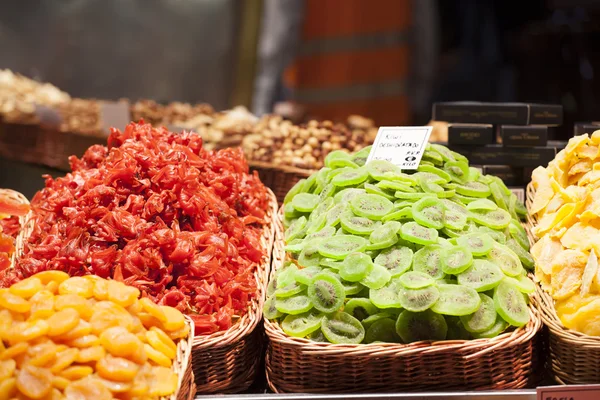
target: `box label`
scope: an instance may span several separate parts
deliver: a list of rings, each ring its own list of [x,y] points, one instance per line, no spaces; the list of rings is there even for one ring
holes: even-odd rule
[[[525,190],[522,188],[509,188],[509,189],[517,198],[521,203],[524,203],[525,199]]]
[[[570,385],[564,386],[541,387],[537,388],[537,400],[595,400],[600,399],[600,385]]]
[[[418,167],[433,128],[430,126],[423,126],[421,127],[380,127],[367,161],[376,160],[386,160],[396,165],[402,169],[415,169]]]
[[[104,132],[110,133],[110,128],[116,128],[123,130],[131,121],[129,106],[129,103],[124,101],[112,102],[105,101],[100,103],[100,113],[101,125]]]

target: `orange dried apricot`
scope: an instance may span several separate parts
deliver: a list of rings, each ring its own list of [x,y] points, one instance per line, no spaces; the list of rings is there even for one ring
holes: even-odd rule
[[[144,349],[148,358],[157,364],[161,366],[167,367],[171,367],[173,361],[165,355],[148,344],[144,344]]]
[[[93,297],[93,283],[86,279],[82,277],[72,277],[60,283],[58,290],[60,295],[69,294],[75,294],[81,296],[85,298],[89,298]]]
[[[73,381],[81,379],[93,374],[94,371],[92,367],[80,365],[75,365],[77,366],[72,366],[67,368],[60,372],[60,376]]]
[[[27,353],[26,352],[29,346],[29,344],[25,342],[19,342],[9,347],[4,351],[0,354],[0,360],[14,359],[15,358],[21,354]]]
[[[35,277],[30,277],[14,284],[8,290],[13,294],[20,297],[28,299],[38,292],[44,289],[43,285],[39,278]]]
[[[151,330],[146,332],[146,337],[149,344],[156,350],[160,352],[170,359],[174,359],[176,355],[176,348],[177,347],[173,348],[164,342],[156,331]],[[172,343],[169,337],[166,338]]]
[[[52,281],[45,285],[45,289],[53,294],[57,294],[58,292],[59,283],[55,281]]]
[[[50,317],[47,321],[50,327],[48,335],[52,337],[62,335],[72,330],[78,325],[80,320],[79,313],[75,310],[71,308],[67,308],[57,312]]]
[[[151,380],[149,394],[152,396],[166,396],[173,393],[177,389],[178,381],[178,377],[171,369],[163,367],[157,366],[152,368],[153,374],[153,379]]]
[[[108,282],[105,280],[96,280],[94,283],[93,294],[94,298],[99,301],[107,300],[108,298]]]
[[[109,353],[118,357],[127,357],[139,351],[143,344],[136,336],[123,327],[119,326],[109,328],[100,334],[100,342]]]
[[[54,388],[57,388],[61,390],[64,390],[71,382],[70,380],[64,377],[60,376],[54,376],[52,380],[52,384]]]
[[[115,357],[108,354],[96,363],[96,369],[100,377],[110,380],[120,382],[129,382],[134,379],[140,367],[136,363],[120,357]]]
[[[70,383],[64,391],[65,397],[68,400],[111,400],[113,397],[110,391],[97,379],[91,377]]]
[[[80,363],[87,363],[93,361],[99,361],[104,357],[106,353],[105,349],[102,346],[98,345],[97,346],[93,346],[85,348],[80,350],[78,355],[76,361]]]
[[[46,285],[51,282],[56,282],[59,284],[68,279],[69,279],[69,275],[63,271],[53,270],[46,271],[40,272],[34,275],[34,276],[40,280],[42,284]]]
[[[99,338],[95,335],[91,334],[83,336],[71,340],[67,342],[66,342],[70,347],[85,348],[98,345],[100,342]]]
[[[160,321],[164,322],[168,319],[161,307],[148,298],[143,298],[139,300],[139,304],[143,307],[144,311],[151,315]]]
[[[79,350],[75,348],[69,348],[62,351],[57,354],[55,362],[51,365],[50,371],[55,374],[60,372],[68,367],[75,362],[79,354]]]
[[[181,329],[185,326],[185,319],[182,313],[178,310],[174,308],[166,306],[160,306],[166,317],[166,319],[163,323],[165,330],[170,331],[175,331]]]
[[[50,329],[49,324],[46,320],[34,320],[32,321],[28,321],[16,323],[13,327],[13,333],[9,339],[8,338],[9,342],[14,343],[22,341],[31,341],[35,339],[39,338],[48,334]]]
[[[55,298],[55,310],[61,310],[71,308],[76,310],[83,319],[89,319],[92,314],[92,305],[91,301],[80,296],[73,294],[66,294],[62,295],[57,295]]]
[[[30,303],[26,300],[14,294],[10,293],[8,289],[0,289],[0,307],[18,313],[26,313],[30,311],[31,307]]]
[[[17,390],[16,382],[16,378],[15,377],[11,377],[4,380],[0,381],[0,399],[8,399],[15,395],[15,394]]]
[[[90,323],[82,319],[78,321],[78,325],[69,331],[63,334],[56,337],[57,340],[62,341],[71,341],[84,336],[90,335],[92,331],[92,327]]]
[[[190,328],[187,324],[184,327],[178,330],[167,332],[166,332],[169,337],[173,340],[175,340],[183,338],[188,336],[190,332]]]
[[[6,359],[8,360],[4,360],[0,361],[0,381],[2,381],[11,377],[14,375],[16,368],[16,362],[12,359]]]
[[[95,378],[97,379],[106,387],[112,392],[115,393],[122,393],[127,392],[131,390],[133,386],[132,382],[121,382],[113,381],[101,378]]]
[[[131,306],[138,299],[140,295],[140,291],[136,288],[126,285],[121,282],[113,280],[109,280],[108,283],[108,300],[118,304],[125,308]]]
[[[151,331],[156,333],[161,341],[175,352],[177,351],[177,346],[173,340],[162,330],[159,328],[155,327],[151,327],[150,330]]]
[[[27,363],[34,366],[41,367],[46,366],[54,361],[56,357],[58,350],[58,346],[51,342],[44,342],[30,347],[27,351],[28,356],[30,357]]]
[[[29,365],[25,365],[17,374],[16,385],[19,391],[26,396],[36,399],[39,399],[51,393],[53,376],[49,370]]]
[[[54,312],[54,295],[49,291],[45,290],[41,290],[32,296],[29,300],[31,305],[30,314],[30,318],[46,318],[51,317]]]

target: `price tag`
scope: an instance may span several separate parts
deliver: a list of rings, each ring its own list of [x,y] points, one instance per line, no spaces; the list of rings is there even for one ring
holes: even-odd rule
[[[537,400],[595,400],[600,399],[600,385],[571,385],[567,386],[561,386],[541,387],[537,388]]]
[[[522,203],[524,203],[525,199],[525,190],[522,188],[509,188],[509,189],[512,193],[516,195],[517,199]]]
[[[433,128],[430,126],[423,126],[421,127],[380,127],[367,161],[376,160],[386,160],[398,166],[402,169],[415,169],[418,167]]]

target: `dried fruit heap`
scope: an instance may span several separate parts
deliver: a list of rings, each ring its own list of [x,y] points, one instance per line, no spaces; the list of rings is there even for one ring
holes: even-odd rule
[[[45,270],[62,270],[73,276],[92,274],[115,279],[139,288],[142,293],[161,304],[173,306],[192,317],[200,334],[213,332],[229,328],[234,317],[244,314],[256,290],[253,272],[263,253],[260,237],[268,199],[267,191],[257,177],[248,173],[248,167],[241,150],[233,148],[210,153],[202,148],[202,139],[195,133],[174,134],[164,129],[154,129],[148,124],[132,123],[122,132],[114,128],[108,140],[108,146],[91,146],[80,160],[72,156],[70,160],[73,172],[55,180],[47,176],[45,188],[34,197],[32,205],[35,215],[35,228],[25,244],[25,252],[15,269],[2,278],[6,285]]]
[[[0,272],[10,266],[10,260],[15,248],[15,239],[18,234],[20,229],[19,216],[24,216],[29,210],[29,205],[25,204],[19,204],[15,202],[7,196],[0,194]]]

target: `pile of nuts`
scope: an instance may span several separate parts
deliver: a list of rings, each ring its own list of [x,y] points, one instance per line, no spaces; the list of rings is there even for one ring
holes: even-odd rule
[[[242,145],[247,156],[250,161],[263,162],[312,170],[323,167],[325,158],[329,152],[342,149],[354,152],[372,143],[377,133],[377,129],[371,120],[357,116],[350,116],[346,124],[335,124],[330,121],[311,121],[306,124],[296,125],[278,116],[269,115],[262,118],[256,125],[252,134],[245,137]]]
[[[212,116],[215,112],[211,106],[203,103],[194,105],[188,103],[174,102],[167,105],[163,105],[151,100],[140,100],[133,104],[130,109],[131,115],[133,121],[138,121],[142,119],[146,122],[155,126],[159,126],[167,124],[176,124],[180,121],[186,121],[199,116]]]
[[[9,122],[33,124],[39,122],[35,114],[35,104],[53,107],[70,102],[70,97],[67,93],[63,92],[51,84],[38,82],[8,70],[0,70],[0,117]]]
[[[100,106],[98,101],[85,99],[74,98],[69,102],[62,104],[57,107],[61,120],[60,131],[65,132],[75,132],[90,136],[95,136],[102,135],[102,128],[100,122]]]

